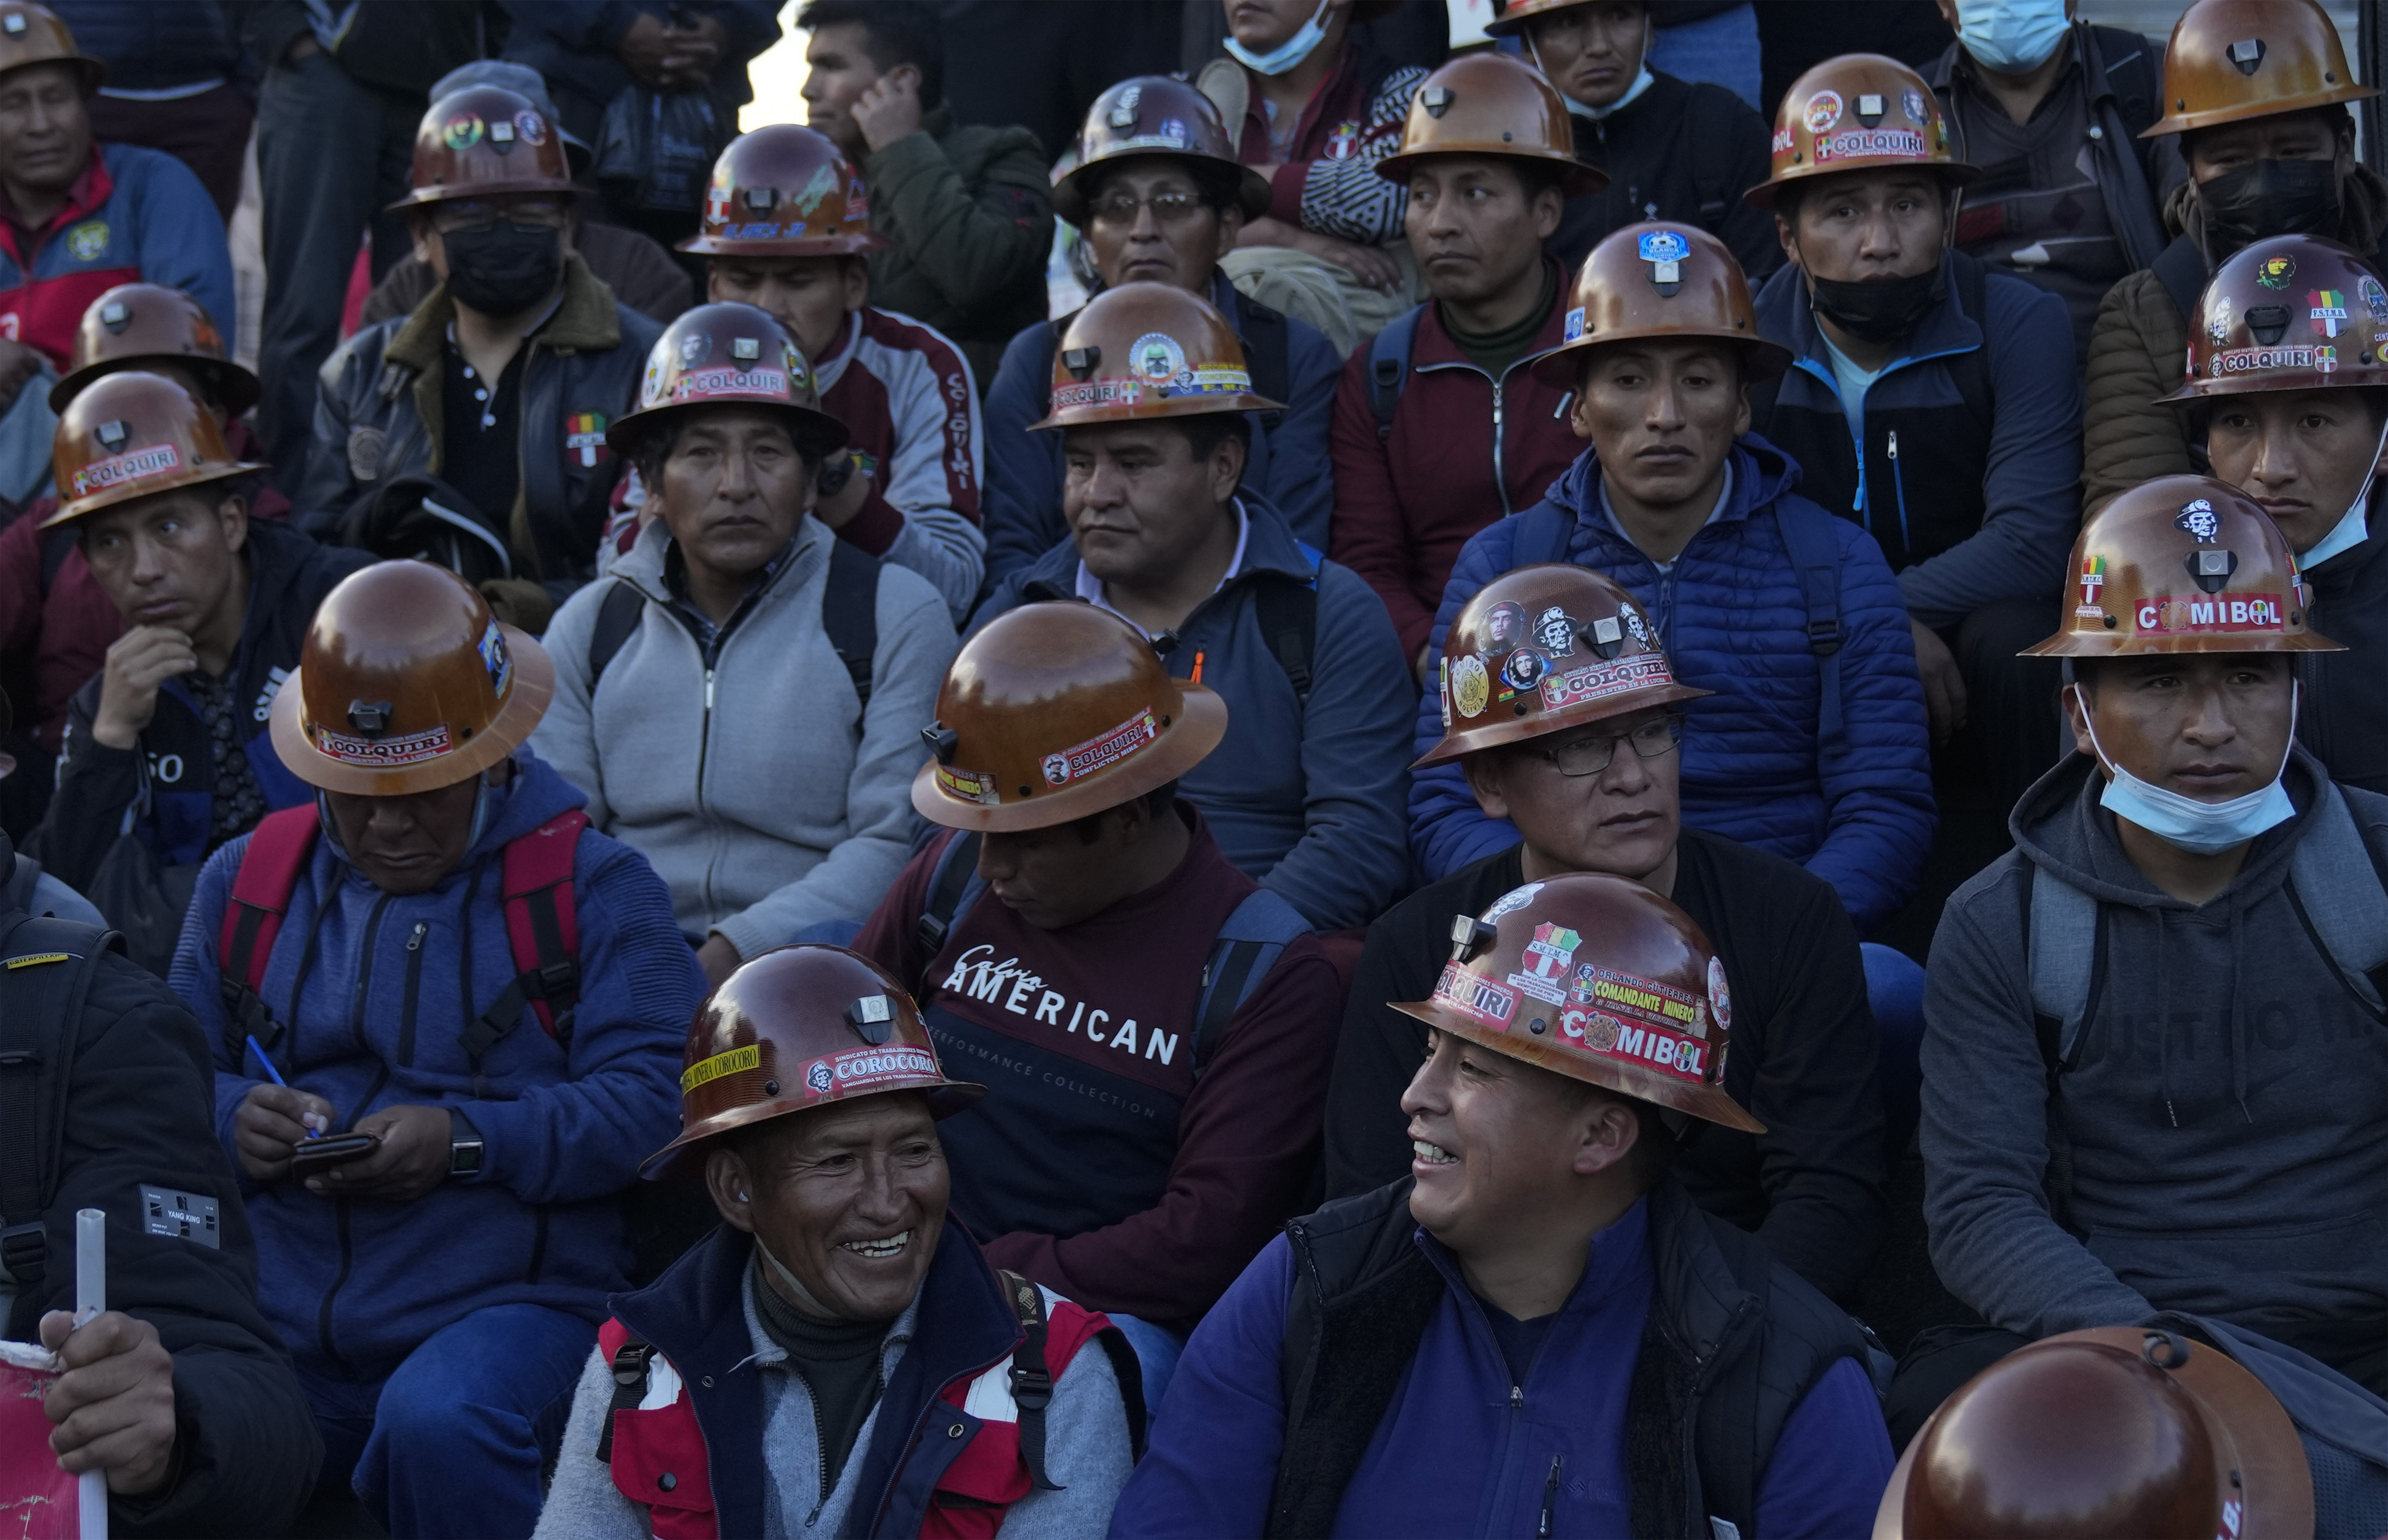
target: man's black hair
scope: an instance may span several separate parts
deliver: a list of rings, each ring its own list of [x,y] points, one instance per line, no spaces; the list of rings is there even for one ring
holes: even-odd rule
[[[678,420],[669,419],[652,428],[632,446],[629,457],[651,496],[660,486],[663,469],[689,422],[685,414],[676,414]],[[808,468],[816,472],[836,447],[833,434],[808,422],[791,421],[788,425],[793,443]]]
[[[797,14],[795,28],[808,32],[831,26],[856,24],[862,28],[867,54],[883,73],[907,63],[915,67],[921,74],[919,95],[924,111],[942,105],[945,67],[944,36],[934,10],[921,0],[809,0]]]
[[[1190,458],[1197,462],[1208,460],[1222,443],[1232,439],[1244,446],[1249,458],[1249,421],[1242,413],[1206,413],[1193,415],[1161,419],[1163,425],[1181,434],[1188,445]]]
[[[1177,794],[1177,783],[1174,780],[1138,798],[1146,808],[1147,816],[1156,822],[1171,815]],[[1092,846],[1100,839],[1103,821],[1119,808],[1115,806],[1073,821],[1068,825],[1077,835],[1082,845]]]

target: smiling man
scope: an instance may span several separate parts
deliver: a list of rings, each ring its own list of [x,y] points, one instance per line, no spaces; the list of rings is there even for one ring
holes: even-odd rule
[[[2250,498],[2213,479],[2170,477],[2125,493],[2086,524],[2073,555],[2084,581],[2061,630],[2038,647],[2071,670],[2064,706],[2078,752],[2047,775],[2012,817],[2016,847],[1951,897],[1935,941],[1926,1002],[1923,1139],[1933,1263],[1942,1281],[1989,1325],[1911,1354],[1889,1397],[1894,1429],[1911,1430],[1974,1371],[2027,1341],[2077,1329],[2140,1325],[2160,1309],[2204,1315],[2303,1351],[2379,1394],[2388,1394],[2388,1252],[2379,1241],[2388,1216],[2388,1054],[2382,1054],[2377,968],[2388,955],[2388,800],[2332,781],[2292,738],[2302,704],[2292,664],[2337,646],[2310,629],[2305,588],[2278,528]]]
[[[1403,1178],[1295,1221],[1237,1281],[1188,1348],[1151,1450],[1123,1494],[1111,1532],[1118,1536],[1508,1534],[1842,1536],[1865,1534],[1892,1462],[1855,1325],[1752,1238],[1696,1206],[1670,1173],[1680,1141],[1698,1130],[1763,1131],[1721,1085],[1739,1025],[1726,972],[1690,917],[1645,886],[1615,874],[1565,874],[1531,882],[1453,920],[1428,955],[1445,959],[1429,999],[1394,1006],[1428,1027],[1428,1054],[1401,1097],[1413,1158]]]
[[[843,948],[807,945],[773,951],[742,967],[710,997],[688,1030],[681,1133],[655,1160],[701,1165],[707,1194],[724,1223],[649,1288],[617,1299],[582,1372],[553,1484],[536,1534],[557,1540],[647,1540],[654,1534],[833,1534],[870,1530],[893,1534],[1012,1532],[1073,1540],[1100,1536],[1141,1438],[1145,1417],[1124,1342],[1103,1316],[993,1269],[962,1224],[947,1222],[950,1174],[937,1123],[972,1105],[986,1088],[947,1079],[910,999],[897,981]]]

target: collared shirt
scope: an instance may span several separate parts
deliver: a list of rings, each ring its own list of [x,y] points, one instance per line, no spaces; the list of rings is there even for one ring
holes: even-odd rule
[[[526,333],[496,381],[486,378],[466,361],[457,344],[454,321],[448,323],[442,386],[443,451],[439,475],[484,515],[502,525],[509,518],[520,489],[520,394],[532,341],[561,308],[563,298],[560,288],[544,315]]]
[[[687,582],[685,559],[676,541],[667,541],[664,561],[664,578],[667,592],[671,594],[675,610],[689,625],[709,667],[722,638],[745,611],[756,594],[761,592],[789,558],[797,541],[793,535],[787,544],[755,574],[745,594],[729,617],[716,624],[691,598]]]
[[[1723,467],[1724,473],[1717,501],[1701,527],[1716,522],[1731,501],[1734,484],[1734,467],[1729,456]],[[1638,547],[1638,543],[1619,518],[1609,498],[1607,477],[1601,479],[1600,490],[1603,512],[1619,535]],[[1660,575],[1670,573],[1680,555],[1665,562],[1650,557]]]
[[[1213,592],[1216,593],[1238,576],[1244,562],[1251,531],[1250,518],[1239,497],[1234,503],[1238,520],[1238,535],[1230,563]],[[1077,597],[1127,619],[1107,598],[1102,581],[1092,575],[1082,559],[1077,567],[1073,591]]]

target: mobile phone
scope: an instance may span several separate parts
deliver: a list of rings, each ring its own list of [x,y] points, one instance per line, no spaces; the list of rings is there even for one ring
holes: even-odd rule
[[[301,1178],[364,1158],[378,1149],[381,1141],[376,1134],[352,1133],[303,1141],[295,1148],[292,1159],[292,1176]]]

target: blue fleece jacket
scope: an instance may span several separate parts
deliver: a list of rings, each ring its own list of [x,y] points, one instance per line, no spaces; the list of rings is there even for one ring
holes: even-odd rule
[[[1690,702],[1680,777],[1683,821],[1798,862],[1834,885],[1862,936],[1913,893],[1936,826],[1926,718],[1905,604],[1874,541],[1852,522],[1830,520],[1843,559],[1840,595],[1844,647],[1830,660],[1810,653],[1800,591],[1772,510],[1796,495],[1799,469],[1764,439],[1745,434],[1732,452],[1733,485],[1726,504],[1664,572],[1619,531],[1601,498],[1597,460],[1588,448],[1546,495],[1546,503],[1574,516],[1567,560],[1602,572],[1629,590],[1656,623],[1678,679],[1717,694]],[[1481,812],[1455,762],[1415,772],[1410,801],[1413,846],[1432,881],[1517,842],[1516,828]],[[1445,591],[1431,636],[1433,677],[1451,621],[1480,587],[1508,569],[1518,515],[1492,525],[1468,540]],[[1827,764],[1819,760],[1820,660],[1839,666],[1848,745]],[[1416,749],[1421,755],[1442,738],[1439,695],[1428,692],[1416,719]]]
[[[573,879],[581,979],[568,1050],[551,1039],[528,1008],[482,1059],[489,1095],[478,1101],[458,1032],[515,976],[500,896],[502,846],[584,801],[581,795],[527,750],[517,750],[512,785],[494,795],[486,830],[458,869],[424,895],[396,897],[373,887],[319,834],[275,940],[260,994],[284,1031],[273,1053],[288,1083],[333,1101],[337,1130],[368,1112],[398,1104],[458,1106],[487,1141],[481,1174],[449,1180],[411,1203],[320,1199],[290,1180],[262,1188],[241,1177],[258,1247],[260,1305],[303,1368],[370,1378],[385,1375],[432,1332],[486,1305],[531,1302],[602,1322],[608,1292],[625,1287],[629,1255],[616,1199],[643,1159],[678,1132],[680,1050],[705,982],[675,923],[666,887],[634,849],[590,830],[579,835]],[[203,868],[171,977],[214,1047],[217,1131],[232,1153],[232,1114],[262,1074],[255,1055],[228,1045],[216,949],[230,891],[249,836],[222,848]]]
[[[1048,415],[1056,332],[1052,323],[1040,323],[1019,332],[1008,345],[984,401],[985,476],[983,521],[987,541],[987,572],[995,580],[1032,565],[1070,534],[1062,512],[1063,467],[1061,432],[1029,432],[1029,426]],[[1327,546],[1334,494],[1327,433],[1342,363],[1325,335],[1299,318],[1280,317],[1287,341],[1287,400],[1274,427],[1266,426],[1264,414],[1248,414],[1252,428],[1243,485],[1266,494],[1302,541],[1321,551]],[[1251,329],[1240,318],[1255,304],[1234,288],[1223,273],[1214,273],[1208,299],[1242,334]]]
[[[1451,1254],[1421,1229],[1415,1241],[1448,1285],[1344,1495],[1332,1532],[1339,1535],[1615,1536],[1628,1534],[1627,1402],[1655,1281],[1647,1239],[1647,1202],[1639,1202],[1594,1240],[1586,1268],[1521,1379],[1513,1376],[1482,1305],[1467,1288]],[[1121,1495],[1110,1531],[1114,1537],[1200,1537],[1263,1533],[1285,1430],[1280,1359],[1296,1261],[1281,1235],[1251,1265],[1194,1332],[1160,1406],[1149,1451]],[[1867,1534],[1893,1461],[1871,1384],[1854,1359],[1843,1358],[1823,1373],[1786,1420],[1758,1488],[1756,1540],[1823,1540]]]
[[[1409,873],[1404,819],[1414,685],[1383,603],[1361,578],[1297,541],[1282,515],[1249,488],[1238,495],[1250,521],[1242,566],[1177,628],[1179,642],[1164,662],[1178,679],[1194,677],[1221,694],[1229,709],[1226,738],[1215,751],[1181,779],[1180,790],[1201,809],[1228,860],[1292,904],[1321,932],[1365,924],[1404,891]],[[1256,592],[1267,582],[1315,583],[1316,622],[1310,655],[1311,691],[1306,710],[1263,630]],[[1032,566],[1005,579],[972,619],[972,631],[1025,601],[1073,599],[1080,557],[1066,538]]]

